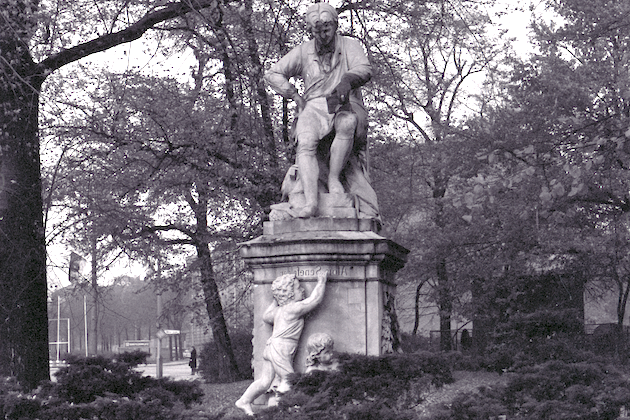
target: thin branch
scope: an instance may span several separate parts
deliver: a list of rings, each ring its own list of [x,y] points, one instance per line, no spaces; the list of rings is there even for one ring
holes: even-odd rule
[[[121,31],[104,35],[98,38],[62,51],[47,58],[38,64],[40,75],[45,76],[51,72],[60,68],[67,64],[88,56],[92,54],[104,51],[112,47],[138,39],[147,31],[157,24],[183,15],[196,9],[212,8],[214,10],[218,10],[218,0],[194,0],[189,2],[185,1],[167,4],[161,9],[147,14],[135,23]]]

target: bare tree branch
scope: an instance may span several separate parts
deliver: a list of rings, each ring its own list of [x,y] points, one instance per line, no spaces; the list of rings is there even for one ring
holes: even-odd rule
[[[158,10],[145,15],[139,20],[125,29],[114,33],[107,34],[95,39],[61,51],[45,59],[39,63],[40,74],[45,75],[64,66],[65,65],[95,53],[101,52],[118,45],[138,39],[148,30],[157,24],[183,15],[194,10],[199,10],[209,8],[216,11],[218,8],[218,0],[185,0],[180,2],[170,3]]]

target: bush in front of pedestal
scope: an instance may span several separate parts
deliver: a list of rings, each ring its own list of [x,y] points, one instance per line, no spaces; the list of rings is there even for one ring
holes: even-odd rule
[[[447,360],[441,354],[428,353],[396,354],[379,357],[341,354],[340,359],[340,367],[338,371],[330,372],[315,371],[308,374],[297,374],[293,377],[291,390],[280,399],[278,407],[261,412],[259,416],[263,419],[374,419],[385,420],[416,418],[412,407],[421,402],[424,394],[434,388],[453,381],[452,374]]]
[[[0,418],[15,420],[28,419],[53,420],[88,419],[111,420],[134,420],[141,419],[164,420],[189,420],[201,418],[189,409],[194,403],[200,403],[203,395],[198,383],[186,381],[176,381],[143,377],[132,368],[133,362],[130,364],[102,357],[82,358],[70,358],[68,366],[60,369],[56,374],[57,382],[45,382],[33,393],[24,393],[13,380],[8,379],[0,382]]]

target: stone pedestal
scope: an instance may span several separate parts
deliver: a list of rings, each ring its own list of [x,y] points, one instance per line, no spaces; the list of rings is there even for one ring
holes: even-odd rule
[[[277,276],[294,272],[309,295],[316,283],[318,273],[327,271],[329,275],[323,303],[307,316],[298,351],[294,361],[295,370],[302,373],[305,369],[305,343],[310,335],[317,332],[325,332],[333,337],[336,351],[369,355],[379,355],[392,351],[392,322],[395,322],[394,301],[395,290],[394,275],[405,263],[408,250],[378,234],[378,222],[368,219],[311,218],[265,222],[263,235],[242,245],[241,254],[249,268],[253,271],[254,293],[254,374],[256,378],[266,340],[271,336],[272,328],[262,320],[262,315],[273,300],[270,285]]]

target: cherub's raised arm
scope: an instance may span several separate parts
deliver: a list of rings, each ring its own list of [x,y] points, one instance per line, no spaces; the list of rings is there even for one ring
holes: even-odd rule
[[[318,275],[318,281],[310,296],[302,301],[295,302],[292,306],[292,312],[294,309],[297,316],[302,316],[309,312],[322,302],[324,295],[325,287],[327,280],[328,272]]]

